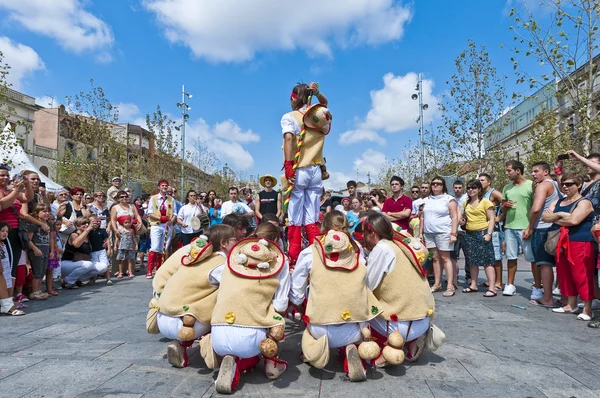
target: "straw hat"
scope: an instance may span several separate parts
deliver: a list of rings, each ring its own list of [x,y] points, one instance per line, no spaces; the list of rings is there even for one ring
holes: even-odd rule
[[[303,118],[304,125],[311,129],[319,131],[326,135],[330,132],[332,119],[332,116],[329,110],[324,105],[318,104],[317,105],[311,106],[306,112]]]
[[[269,174],[263,175],[265,176],[260,177],[259,182],[261,186],[265,187],[265,179],[270,178],[272,181],[272,187],[274,187],[277,183],[277,179],[273,176]]]
[[[187,247],[188,254],[183,256],[181,260],[181,264],[185,266],[189,266],[200,262],[207,258],[212,254],[213,250],[212,243],[208,242],[208,238],[204,235],[200,235],[197,239],[193,240]]]
[[[247,238],[240,241],[232,248],[228,257],[228,268],[235,274],[244,278],[257,279],[262,279],[270,277],[276,274],[282,269],[284,262],[284,255],[277,245],[273,242],[267,239],[254,237],[255,238]]]
[[[322,240],[320,239],[316,239],[319,255],[324,265],[329,268],[338,268],[351,271],[357,268],[359,261],[359,251],[355,249],[349,237],[345,232],[336,230],[329,230]]]
[[[410,261],[420,274],[427,277],[427,272],[424,265],[428,258],[429,252],[423,243],[417,238],[412,237],[408,237],[401,239],[394,236],[394,241],[409,259]]]
[[[404,229],[400,226],[396,224],[392,224],[393,226],[394,237],[401,239],[407,238],[411,238],[413,237],[408,230]]]

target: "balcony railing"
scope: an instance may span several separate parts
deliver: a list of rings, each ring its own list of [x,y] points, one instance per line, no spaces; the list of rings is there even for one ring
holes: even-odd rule
[[[34,145],[34,151],[36,156],[39,156],[45,158],[51,159],[55,159],[56,157],[56,151],[52,149],[44,147],[38,145]]]

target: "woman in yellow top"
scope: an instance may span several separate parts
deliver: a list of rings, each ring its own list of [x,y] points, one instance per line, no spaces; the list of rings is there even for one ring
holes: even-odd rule
[[[497,295],[493,287],[495,286],[495,271],[494,267],[495,261],[493,246],[491,239],[492,233],[494,229],[495,218],[494,213],[495,206],[490,200],[483,198],[483,191],[482,186],[479,180],[475,179],[468,182],[467,187],[467,191],[468,199],[463,206],[463,217],[460,223],[466,231],[464,238],[464,248],[466,264],[470,266],[471,276],[471,282],[469,287],[463,289],[463,293],[473,293],[478,291],[478,285],[477,287],[479,266],[483,266],[488,280],[489,289],[485,292],[484,297],[493,297]]]

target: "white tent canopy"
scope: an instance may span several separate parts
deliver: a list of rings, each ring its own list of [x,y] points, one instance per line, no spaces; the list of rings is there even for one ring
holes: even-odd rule
[[[7,163],[11,168],[10,175],[12,176],[24,170],[30,170],[36,172],[39,176],[41,181],[45,183],[47,190],[55,192],[63,188],[63,187],[53,181],[42,173],[40,171],[33,163],[17,140],[15,134],[11,129],[8,123],[4,128],[2,134],[2,139],[0,145],[1,158],[2,160],[0,163]]]

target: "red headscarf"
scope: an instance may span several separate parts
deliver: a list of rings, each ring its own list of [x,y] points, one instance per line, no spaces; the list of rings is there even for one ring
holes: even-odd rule
[[[117,217],[117,222],[121,225],[125,225],[123,224],[127,221],[132,221],[132,217],[128,215],[124,216],[121,216]]]

